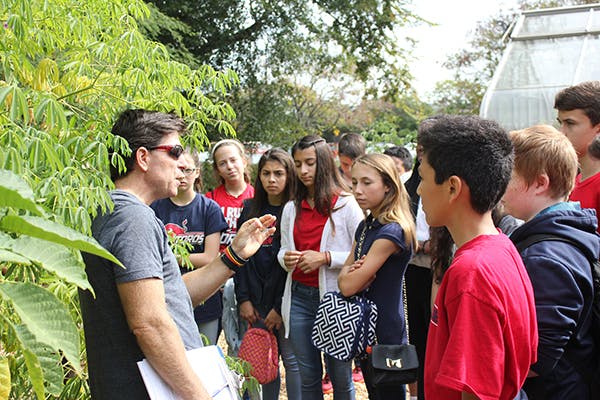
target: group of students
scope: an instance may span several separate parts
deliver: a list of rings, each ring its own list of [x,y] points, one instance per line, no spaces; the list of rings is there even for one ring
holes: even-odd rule
[[[426,120],[420,125],[418,143],[421,158],[419,191],[428,223],[432,226],[431,252],[434,281],[441,283],[434,301],[427,343],[425,366],[425,398],[461,398],[597,399],[600,364],[600,333],[593,329],[594,284],[591,265],[600,255],[597,214],[600,207],[600,159],[597,151],[600,138],[600,81],[591,81],[569,87],[558,93],[555,102],[561,131],[547,125],[538,125],[511,132],[507,136],[495,123],[476,119],[441,116]],[[496,235],[498,226],[510,237]]]
[[[260,159],[254,186],[249,183],[248,165],[243,146],[236,140],[223,140],[213,145],[212,162],[221,184],[204,196],[200,194],[200,166],[196,153],[184,152],[183,176],[176,196],[156,201],[150,205],[169,232],[194,245],[189,256],[194,268],[201,268],[229,244],[237,226],[254,217],[269,214],[279,216],[275,235],[265,241],[259,250],[234,277],[237,308],[242,323],[233,335],[241,337],[249,325],[258,325],[275,332],[286,373],[286,390],[289,399],[322,398],[322,355],[311,342],[311,331],[320,299],[326,291],[341,290],[344,295],[350,296],[368,288],[367,295],[379,306],[378,343],[393,344],[406,342],[402,295],[396,288],[401,287],[405,268],[416,244],[414,227],[407,196],[392,158],[376,154],[365,155],[353,160],[351,187],[347,184],[330,148],[322,137],[309,135],[296,142],[290,153],[278,148],[269,149]],[[353,399],[355,395],[351,364],[323,354],[327,373],[331,380],[335,398]],[[219,334],[219,313],[222,309],[220,292],[194,311],[199,330],[214,344]],[[262,387],[262,398],[278,399],[280,383],[278,379]],[[396,398],[404,388],[391,388],[387,398]],[[371,377],[365,376],[368,389]],[[190,271],[182,266],[182,274]],[[229,344],[238,339],[227,338]],[[354,246],[361,239],[361,247]],[[387,397],[383,391],[379,398]]]
[[[239,332],[257,324],[276,333],[285,370],[287,395],[291,399],[322,399],[323,363],[332,382],[334,399],[355,399],[351,364],[320,353],[309,339],[319,303],[325,291],[339,291],[347,297],[362,292],[378,306],[377,343],[400,344],[408,342],[402,283],[406,273],[411,342],[423,341],[418,348],[422,360],[418,397],[430,399],[591,399],[589,372],[598,364],[599,348],[591,329],[593,289],[590,260],[600,258],[597,213],[600,197],[600,174],[600,81],[565,88],[556,98],[562,133],[549,126],[537,126],[508,133],[495,122],[472,116],[436,116],[421,122],[417,140],[417,161],[406,183],[391,154],[361,154],[337,168],[334,154],[323,138],[312,135],[301,138],[289,152],[274,147],[261,157],[254,186],[250,184],[244,149],[240,142],[228,139],[213,145],[212,162],[221,184],[204,196],[199,194],[200,165],[196,156],[178,145],[182,121],[172,116],[140,110],[125,113],[112,129],[136,148],[125,175],[115,176],[114,212],[96,217],[92,231],[101,244],[127,263],[124,271],[92,256],[86,257],[86,269],[98,298],[81,292],[92,393],[95,398],[115,396],[114,382],[129,382],[126,390],[144,391],[131,360],[146,356],[165,380],[185,397],[197,398],[199,383],[186,370],[174,325],[187,349],[200,346],[190,329],[188,311],[233,275]],[[168,230],[193,245],[190,258],[194,269],[175,274],[170,266],[179,262],[166,247],[166,236],[145,209],[149,204]],[[214,344],[219,336],[220,292],[195,312],[196,326]],[[369,399],[403,399],[405,387],[374,387],[368,368],[362,368]],[[507,213],[525,222],[506,237],[491,218],[501,205]],[[146,319],[157,321],[157,309],[166,322],[162,339],[147,329]],[[572,242],[547,239],[518,249],[534,233],[561,236]],[[278,399],[280,378],[262,388],[263,399]],[[116,374],[111,366],[127,364],[128,372]],[[137,136],[147,135],[153,123],[153,137],[137,143]],[[131,230],[131,222],[153,228],[149,230]],[[101,335],[108,329],[119,335]],[[425,267],[433,267],[433,277]]]
[[[222,185],[207,194],[221,206],[222,216],[213,203],[193,192],[200,168],[189,154],[185,156],[189,166],[177,197],[158,201],[152,206],[169,229],[175,224],[185,238],[196,238],[204,231],[204,246],[194,248],[193,253],[217,256],[217,233],[226,229],[220,244],[227,247],[237,225],[255,216],[270,214],[278,216],[277,231],[235,276],[235,296],[243,330],[257,323],[276,333],[286,373],[287,394],[290,399],[322,399],[322,357],[337,400],[355,398],[351,364],[320,353],[311,342],[311,332],[320,299],[326,291],[339,291],[347,297],[364,291],[378,307],[377,341],[383,344],[401,344],[407,341],[402,282],[407,274],[412,337],[418,348],[422,365],[418,391],[414,385],[409,390],[420,398],[454,398],[462,392],[477,398],[590,399],[586,370],[592,369],[599,355],[590,330],[593,292],[588,256],[571,243],[545,240],[522,249],[520,256],[492,219],[491,212],[498,210],[525,222],[509,236],[515,245],[536,233],[568,237],[598,259],[600,247],[596,214],[588,208],[598,208],[600,202],[580,204],[565,201],[582,178],[577,173],[582,160],[590,157],[582,130],[570,135],[568,130],[584,106],[573,108],[567,97],[581,98],[582,89],[597,90],[597,81],[560,92],[556,104],[569,103],[564,110],[559,109],[559,120],[567,136],[550,126],[536,126],[507,134],[495,123],[472,117],[437,116],[424,121],[419,128],[417,162],[410,182],[409,156],[396,147],[382,154],[364,154],[364,138],[349,134],[339,144],[340,169],[325,139],[310,135],[295,143],[290,153],[274,147],[261,157],[254,187],[249,183],[243,146],[235,140],[223,140],[214,146],[211,158]],[[373,387],[365,364],[360,361],[370,399],[398,399],[405,395],[404,387]],[[431,253],[437,261],[446,250],[445,265],[432,281],[438,298],[432,297]],[[277,399],[280,380],[263,386],[263,399]],[[444,242],[434,234],[430,243],[430,227],[445,227],[451,240]],[[598,196],[598,189],[586,182],[595,194],[578,190],[571,195],[586,201]],[[206,330],[198,318],[199,327],[214,343],[216,328]],[[591,128],[600,130],[600,123],[593,114],[586,117]],[[412,202],[407,190],[416,179],[418,190]],[[192,254],[193,267],[203,266],[203,255]],[[197,219],[204,220],[202,227],[193,227]],[[419,265],[419,255],[425,256],[425,265]],[[430,315],[432,331],[427,335]]]

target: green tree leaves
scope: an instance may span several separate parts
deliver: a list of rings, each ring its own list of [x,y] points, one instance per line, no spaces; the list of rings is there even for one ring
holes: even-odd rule
[[[35,202],[32,190],[24,181],[14,174],[5,170],[0,170],[0,207],[11,207],[23,209],[33,213],[37,215],[41,215],[41,210]]]
[[[12,398],[44,398],[55,396],[72,399],[86,396],[85,373],[83,359],[81,323],[77,289],[90,290],[80,253],[86,251],[119,262],[90,238],[91,220],[97,213],[110,211],[112,204],[106,190],[112,188],[110,165],[125,170],[123,156],[130,152],[126,142],[110,132],[115,117],[125,108],[145,108],[178,113],[189,122],[187,143],[200,148],[207,143],[207,128],[232,135],[234,111],[224,100],[226,94],[239,80],[233,71],[216,71],[207,65],[197,69],[173,60],[165,45],[148,40],[138,29],[139,23],[150,15],[149,7],[142,0],[0,0],[0,177],[0,322],[1,335],[0,372],[0,399],[12,389]],[[64,376],[70,370],[77,370],[77,374]]]
[[[88,290],[93,290],[87,279],[83,263],[79,257],[62,245],[57,244],[27,236],[21,236],[16,239],[8,241],[4,241],[0,235],[0,246],[6,246],[13,252],[26,258],[30,264],[36,264],[53,273],[65,281],[73,284],[80,288]],[[102,253],[111,257],[110,253],[103,251]]]
[[[0,220],[0,230],[27,235],[43,239],[103,257],[119,265],[122,265],[119,260],[99,245],[95,240],[65,226],[45,219],[40,217],[7,215]]]
[[[0,170],[1,183],[0,188],[0,209],[7,214],[0,218],[0,263],[5,269],[2,273],[4,277],[0,282],[0,306],[5,324],[15,336],[1,347],[15,358],[21,358],[27,369],[29,382],[38,399],[44,399],[47,392],[58,396],[62,391],[64,374],[61,357],[65,357],[73,370],[82,373],[80,358],[80,336],[76,325],[66,304],[43,283],[44,277],[50,275],[85,290],[92,290],[86,276],[83,263],[77,250],[86,251],[109,259],[118,264],[118,260],[99,245],[95,240],[67,227],[39,216],[15,215],[17,210],[32,212],[42,216],[49,214],[35,203],[32,191],[23,180],[10,171]],[[10,389],[10,374],[0,370],[0,381]],[[15,281],[27,275],[29,281]],[[26,267],[34,273],[22,274]]]
[[[201,2],[184,0],[175,3],[156,0],[150,0],[160,11],[151,8],[153,17],[141,25],[154,38],[166,44],[182,59],[195,58],[196,62],[207,62],[215,68],[231,67],[239,72],[247,83],[268,81],[265,76],[277,78],[305,73],[320,74],[327,70],[334,70],[339,74],[350,75],[365,83],[380,83],[389,90],[401,90],[407,82],[406,56],[410,50],[408,42],[398,40],[393,33],[395,29],[419,20],[402,1],[392,0],[325,0],[308,2],[296,0],[289,1],[255,1],[250,3],[238,0],[209,0]],[[161,12],[173,18],[161,16]]]
[[[25,124],[29,123],[29,112],[27,99],[23,90],[14,84],[0,89],[0,104],[4,104],[6,111],[8,111],[9,118],[14,121],[23,121]]]
[[[20,326],[15,328],[18,337],[23,347],[25,362],[30,373],[32,383],[38,399],[44,399],[45,392],[43,382],[44,372],[42,368],[42,361],[46,364],[49,375],[59,376],[62,380],[63,376],[58,355],[62,353],[74,369],[81,372],[81,366],[79,362],[79,337],[77,329],[64,304],[48,291],[36,285],[29,283],[16,283],[2,282],[0,286],[0,296],[5,300],[10,302],[14,311],[24,323]],[[62,387],[62,381],[49,382],[51,387]]]
[[[0,356],[0,400],[6,400],[9,398],[10,390],[11,385],[10,384],[11,379],[10,374],[10,370],[7,357]]]

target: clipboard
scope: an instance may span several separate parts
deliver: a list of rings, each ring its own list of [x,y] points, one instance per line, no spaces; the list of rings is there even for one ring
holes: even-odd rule
[[[186,354],[193,370],[199,378],[213,399],[218,400],[240,400],[238,390],[240,385],[238,380],[226,364],[224,356],[221,350],[218,346],[212,345],[187,351]],[[145,358],[137,363],[145,385],[151,400],[181,400],[158,374]]]

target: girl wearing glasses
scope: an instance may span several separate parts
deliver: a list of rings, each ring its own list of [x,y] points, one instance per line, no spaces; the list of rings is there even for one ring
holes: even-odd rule
[[[326,291],[338,291],[337,277],[351,249],[356,228],[363,218],[363,213],[341,177],[335,164],[333,153],[323,138],[312,134],[303,138],[293,146],[292,153],[298,178],[295,200],[288,202],[284,207],[281,219],[281,248],[278,254],[279,263],[288,273],[282,303],[282,313],[286,334],[289,338],[300,369],[303,400],[323,399],[321,380],[322,374],[321,352],[311,342],[311,332],[320,300]],[[342,362],[325,354],[325,363],[333,385],[335,400],[354,399],[355,393],[352,378],[351,362]]]
[[[185,152],[182,156],[185,165],[176,196],[156,201],[150,205],[157,217],[165,224],[166,231],[176,235],[177,239],[190,242],[193,246],[189,256],[194,269],[203,267],[214,259],[219,253],[219,245],[221,233],[226,230],[228,226],[217,203],[198,193],[202,190],[201,185],[201,170],[197,152]],[[222,312],[221,292],[217,293],[194,309],[194,316],[200,332],[206,336],[211,344],[216,344],[219,330],[219,323]],[[187,267],[181,267],[182,274],[190,271]]]
[[[281,303],[286,274],[277,261],[277,253],[280,248],[280,232],[279,228],[281,212],[284,204],[294,196],[296,180],[293,158],[287,152],[279,148],[273,148],[264,153],[258,164],[258,173],[255,183],[255,195],[253,199],[245,200],[243,210],[238,223],[239,227],[246,220],[268,214],[277,216],[277,229],[273,236],[265,241],[259,250],[234,277],[236,298],[239,306],[240,317],[250,325],[266,328],[274,333],[278,340],[279,351],[286,371],[286,392],[289,400],[301,400],[299,369],[288,339],[284,339],[281,312]],[[278,376],[273,382],[262,385],[263,400],[275,400],[279,399],[280,379]]]
[[[228,226],[227,230],[221,235],[220,246],[221,253],[231,242],[237,231],[237,223],[243,207],[243,201],[254,196],[254,188],[250,183],[250,173],[244,147],[239,141],[231,139],[225,139],[218,142],[213,146],[212,152],[213,170],[220,185],[213,190],[206,193],[207,197],[216,201],[220,206]],[[230,278],[225,285],[223,292],[223,312],[222,323],[230,355],[236,356],[241,342],[241,336],[243,329],[238,318],[238,312],[235,298],[233,278]]]

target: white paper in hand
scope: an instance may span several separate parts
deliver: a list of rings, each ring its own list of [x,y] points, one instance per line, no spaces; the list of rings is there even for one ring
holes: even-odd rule
[[[201,381],[208,392],[214,400],[238,400],[239,396],[237,391],[238,385],[234,376],[227,366],[223,355],[221,349],[217,346],[212,345],[192,350],[185,352],[192,368]],[[146,359],[137,363],[147,390],[151,400],[181,400],[157,373]]]

